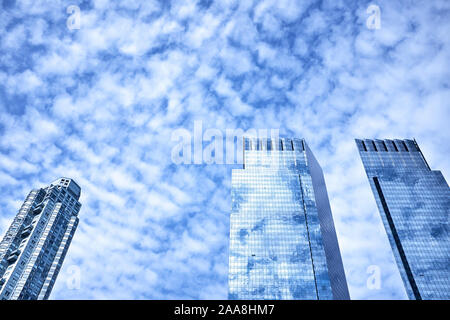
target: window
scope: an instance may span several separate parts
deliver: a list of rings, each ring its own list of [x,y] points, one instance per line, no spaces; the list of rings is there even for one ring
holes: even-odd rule
[[[285,139],[284,142],[284,150],[289,151],[293,150],[292,145],[293,147],[292,143],[292,140],[290,139]]]
[[[396,152],[400,152],[399,151],[396,145],[395,141],[392,141],[392,143]]]
[[[403,140],[402,143],[406,151],[409,152],[409,151],[405,142]]]
[[[267,142],[267,149],[268,151],[272,150],[272,143],[271,139],[268,139]]]
[[[246,150],[250,150],[251,148],[251,146],[250,139],[246,138],[244,139],[245,149]]]
[[[262,150],[261,140],[259,139],[257,139],[256,151],[257,150]]]
[[[364,151],[368,152],[366,151],[368,151],[366,145],[364,141],[361,141]]]

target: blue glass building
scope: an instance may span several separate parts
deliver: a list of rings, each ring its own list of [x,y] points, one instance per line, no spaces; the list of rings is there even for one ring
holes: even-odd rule
[[[25,300],[48,299],[78,224],[78,213],[81,207],[79,200],[81,189],[72,179],[60,178],[46,188],[36,189],[30,192],[0,244],[0,300],[14,299]]]
[[[385,140],[355,139],[364,166],[382,219],[409,299],[450,299],[450,242],[449,231],[450,193],[448,185],[440,171],[431,170],[415,140]]]
[[[260,139],[244,138],[244,168],[232,171],[232,208],[230,220],[229,279],[229,299],[350,299],[322,170],[304,140],[300,139]]]

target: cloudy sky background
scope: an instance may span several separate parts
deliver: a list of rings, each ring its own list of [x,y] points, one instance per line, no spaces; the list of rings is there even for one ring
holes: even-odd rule
[[[44,186],[60,176],[73,177],[82,188],[80,223],[51,297],[57,299],[227,299],[227,285],[231,169],[238,165],[176,165],[171,162],[172,134],[177,127],[193,131],[194,120],[203,121],[204,128],[230,129],[239,128],[279,129],[282,136],[305,137],[324,171],[352,299],[402,299],[406,296],[353,139],[357,137],[376,138],[416,138],[431,167],[449,177],[450,62],[450,1],[302,1],[278,0],[254,1],[120,1],[24,1],[2,0],[0,15],[0,209],[0,231],[3,235],[30,189]],[[381,8],[381,30],[369,30],[366,26],[367,8],[372,2]],[[81,7],[81,29],[69,30],[66,25],[69,4]],[[367,267],[380,266],[381,289],[367,289]],[[68,289],[74,266],[80,269],[81,283],[79,290]]]

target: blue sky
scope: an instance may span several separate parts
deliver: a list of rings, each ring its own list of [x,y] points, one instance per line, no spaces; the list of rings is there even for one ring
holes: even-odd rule
[[[44,186],[60,176],[73,177],[82,188],[80,223],[51,297],[57,299],[226,299],[227,290],[229,213],[231,208],[230,183],[232,165],[174,165],[171,160],[172,134],[178,127],[192,131],[194,120],[202,121],[205,128],[279,129],[283,136],[305,137],[324,170],[351,296],[355,299],[402,299],[406,296],[353,139],[357,137],[378,138],[416,138],[432,168],[442,170],[445,177],[449,177],[450,55],[450,3],[446,1],[293,1],[287,0],[229,1],[24,1],[2,0],[0,15],[0,190],[0,231],[3,235],[26,195],[32,187]],[[367,8],[372,2],[381,8],[381,29],[375,30],[366,28]],[[68,5],[78,5],[81,10],[80,30],[69,30],[66,25]],[[367,289],[368,268],[373,265],[380,267],[381,289]],[[73,265],[80,269],[80,289],[72,290],[67,287]]]

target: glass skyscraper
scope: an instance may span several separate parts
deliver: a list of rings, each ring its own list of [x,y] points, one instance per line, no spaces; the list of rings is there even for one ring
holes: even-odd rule
[[[262,139],[244,138],[244,168],[232,171],[232,208],[230,220],[229,277],[229,299],[350,299],[322,170],[311,151],[303,139]]]
[[[81,205],[79,201],[81,189],[72,179],[60,178],[46,188],[36,189],[30,192],[0,244],[0,300],[15,299],[35,300],[48,299],[61,266],[73,236],[78,224],[78,215]]]
[[[450,299],[450,239],[449,235],[450,195],[449,187],[441,172],[430,169],[418,145],[415,140],[385,140],[355,139],[364,166],[382,219],[409,299]]]

